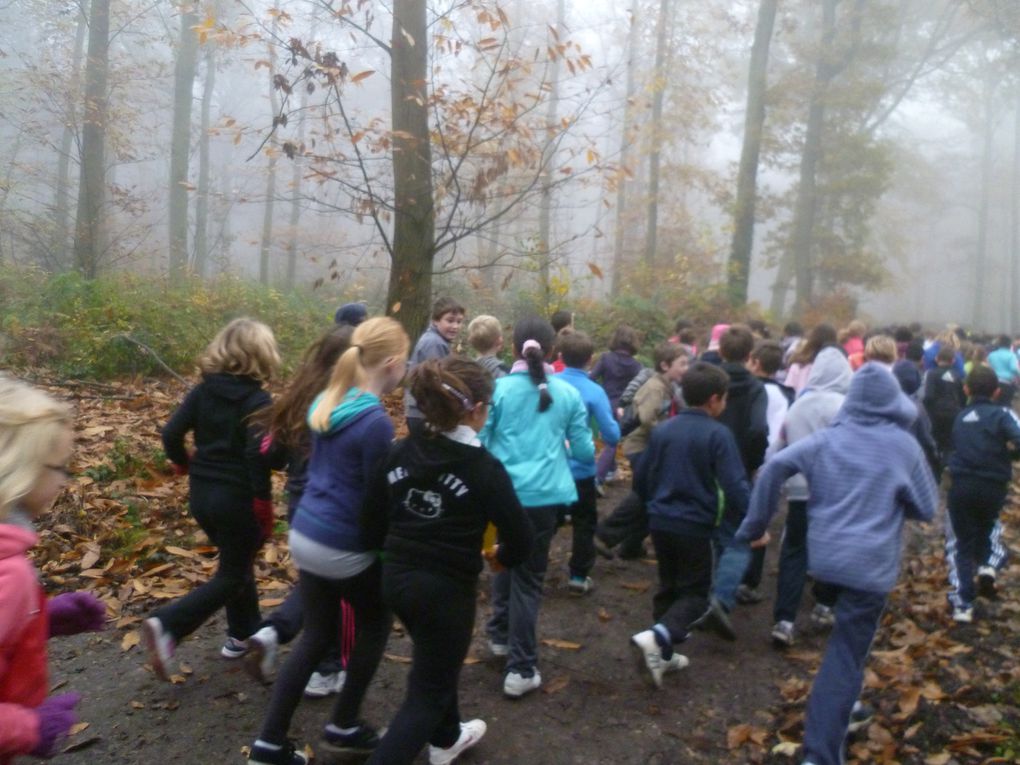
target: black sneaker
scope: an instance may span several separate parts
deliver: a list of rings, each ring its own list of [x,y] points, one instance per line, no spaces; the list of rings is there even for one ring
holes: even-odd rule
[[[993,600],[997,598],[996,578],[996,569],[991,566],[982,566],[978,568],[977,577],[977,585],[976,590],[978,596],[988,599]]]
[[[607,559],[612,560],[617,556],[614,548],[601,539],[597,534],[594,538],[594,547],[597,554]]]
[[[874,709],[860,701],[856,701],[852,709],[850,720],[848,726],[848,733],[854,733],[868,726],[874,720]]]
[[[710,600],[708,611],[692,625],[699,629],[712,631],[727,640],[734,641],[737,637],[729,615],[724,606],[713,596]]]
[[[333,752],[344,753],[371,753],[378,745],[380,741],[380,733],[370,726],[363,722],[359,722],[356,730],[348,734],[341,733],[337,727],[331,724],[326,726],[323,733],[323,747]]]
[[[293,742],[289,740],[278,749],[273,749],[258,741],[253,744],[247,761],[248,765],[307,765],[309,758],[302,752],[297,751]]]

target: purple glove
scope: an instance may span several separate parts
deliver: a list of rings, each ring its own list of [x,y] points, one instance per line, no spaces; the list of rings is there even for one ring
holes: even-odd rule
[[[99,631],[105,628],[106,609],[104,604],[91,593],[81,591],[57,595],[48,601],[49,637],[71,635],[87,631]]]
[[[47,697],[36,710],[39,721],[39,743],[29,754],[34,757],[47,759],[54,756],[77,719],[74,708],[80,700],[81,696],[77,692]]]

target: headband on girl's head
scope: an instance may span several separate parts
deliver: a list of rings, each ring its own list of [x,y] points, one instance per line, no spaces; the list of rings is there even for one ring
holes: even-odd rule
[[[533,339],[528,339],[523,343],[522,348],[522,355],[532,348],[538,349],[539,351],[543,351],[541,344],[537,341]]]
[[[442,384],[442,388],[454,395],[462,404],[465,410],[469,411],[473,408],[473,404],[469,398],[464,393],[452,386],[444,382]]]

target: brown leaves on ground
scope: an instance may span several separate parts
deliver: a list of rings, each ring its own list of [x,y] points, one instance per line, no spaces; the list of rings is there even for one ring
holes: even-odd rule
[[[52,510],[39,521],[40,542],[33,552],[48,591],[90,590],[106,603],[108,617],[116,627],[128,629],[120,644],[125,652],[140,644],[136,626],[157,603],[179,597],[210,577],[216,565],[215,550],[188,514],[187,478],[175,476],[161,451],[160,429],[187,391],[183,386],[146,380],[91,388],[85,383],[71,387],[45,386],[52,394],[75,405],[75,450],[71,465],[74,476]],[[281,602],[293,579],[284,535],[278,534],[262,549],[255,567],[263,605]],[[278,518],[284,516],[285,504],[277,501]]]

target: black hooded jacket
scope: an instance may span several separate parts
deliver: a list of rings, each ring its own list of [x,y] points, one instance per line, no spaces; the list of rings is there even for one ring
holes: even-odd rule
[[[510,568],[526,559],[532,544],[533,532],[530,520],[520,504],[505,468],[483,447],[457,442],[445,436],[422,434],[396,442],[383,466],[369,484],[362,521],[362,538],[368,549],[383,549],[387,561],[435,571],[466,581],[475,581],[483,566],[481,552],[483,535],[488,523],[493,523],[499,532],[498,562]]]
[[[736,440],[748,478],[763,464],[768,443],[767,402],[767,393],[762,382],[752,374],[742,363],[726,362],[721,367],[730,377],[726,408],[717,420],[730,428]]]
[[[227,483],[250,491],[253,499],[269,499],[271,495],[270,469],[259,455],[261,432],[249,424],[251,415],[272,402],[270,396],[255,378],[223,373],[203,375],[203,380],[190,391],[163,429],[162,438],[167,457],[177,465],[188,466],[190,477]],[[189,457],[184,440],[188,431],[194,431],[195,452]]]

